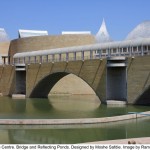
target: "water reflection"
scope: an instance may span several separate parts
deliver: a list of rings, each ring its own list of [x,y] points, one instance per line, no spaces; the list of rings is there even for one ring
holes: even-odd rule
[[[139,111],[148,111],[150,107],[146,106],[131,106],[117,107],[115,106],[111,107],[106,105],[100,104],[98,97],[92,95],[84,96],[77,95],[75,96],[53,96],[49,97],[49,99],[31,99],[21,100],[17,99],[17,100],[6,97],[0,97],[0,118],[13,118],[28,119],[28,118],[32,119],[36,118],[43,119],[49,119],[53,118],[55,119],[76,118],[91,118],[121,115],[127,114],[129,112],[134,111],[138,112]]]
[[[107,140],[127,138],[147,136],[150,136],[149,123],[150,125],[150,117],[146,117],[146,118],[134,120],[117,122],[115,123],[105,123],[90,125],[54,125],[56,126],[48,125],[0,125],[0,144],[9,143],[35,144],[42,143],[46,144],[50,143],[54,144],[63,143],[78,143],[95,141],[102,140]],[[0,118],[13,118],[17,119],[20,118],[26,119],[30,118],[37,119],[49,119],[53,118],[57,119],[70,118],[92,118],[110,116],[122,115],[135,111],[137,112],[148,111],[150,107],[148,106],[134,106],[114,107],[100,104],[100,102],[97,97],[89,96],[53,96],[48,99],[36,99],[16,100],[6,97],[0,97]]]
[[[1,144],[6,142],[7,143],[18,144],[16,143],[27,144],[54,144],[81,143],[95,141],[110,140],[117,139],[121,139],[150,136],[149,124],[150,122],[150,117],[146,117],[146,118],[135,119],[133,120],[123,121],[111,123],[104,123],[91,125],[37,125],[28,125],[14,126],[16,125],[10,126],[0,126],[0,139],[4,136],[6,141],[0,141]]]
[[[53,107],[49,101],[49,99],[27,99],[30,100],[34,108],[38,110],[39,111],[46,111],[46,112],[50,111]],[[32,109],[33,109],[33,108],[32,107]]]
[[[128,113],[128,110],[126,105],[107,105],[107,109],[106,113],[107,111],[107,116],[116,116],[123,115]]]
[[[16,99],[12,99],[11,104],[12,110],[15,112],[22,113],[26,111],[26,101],[24,100]]]
[[[92,111],[100,107],[100,101],[97,96],[90,95],[88,96],[79,95],[76,95],[72,96],[62,96],[60,100],[60,96],[53,96],[49,97],[49,101],[53,107],[54,108],[57,110],[66,111]]]

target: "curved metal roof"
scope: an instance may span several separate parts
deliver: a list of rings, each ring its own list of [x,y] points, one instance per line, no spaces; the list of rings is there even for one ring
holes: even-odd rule
[[[85,51],[96,50],[107,49],[118,48],[133,46],[146,45],[150,45],[150,38],[145,39],[129,40],[123,41],[109,42],[100,44],[100,43],[88,45],[78,46],[69,47],[53,49],[43,50],[41,50],[29,52],[16,53],[13,57],[14,58],[28,57],[31,56],[29,57],[36,56],[40,56],[56,54],[70,53],[77,52]]]
[[[6,29],[0,28],[0,42],[10,41],[9,40],[9,38],[5,30]]]
[[[149,38],[150,36],[150,21],[145,21],[135,27],[131,32],[127,35],[126,40],[130,40],[144,38]]]
[[[19,31],[19,38],[29,37],[34,36],[43,36],[48,35],[48,31],[44,31],[34,30],[25,30],[19,29],[18,33]]]

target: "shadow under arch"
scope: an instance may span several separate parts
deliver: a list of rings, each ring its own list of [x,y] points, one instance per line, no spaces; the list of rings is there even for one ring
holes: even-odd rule
[[[53,87],[60,79],[69,74],[70,73],[63,72],[59,72],[57,73],[49,74],[49,75],[40,80],[32,91],[29,97],[32,98],[47,98],[48,96],[49,91],[53,88]]]
[[[58,73],[53,73],[48,75],[39,81],[33,89],[29,97],[32,98],[47,98],[49,93],[52,89],[56,83],[64,77],[70,74],[71,74],[73,73],[63,72],[56,72]],[[85,83],[92,89],[95,94],[96,95],[97,95],[94,89],[82,78],[74,74],[72,75],[74,75],[78,78],[79,78],[85,82],[83,83]]]
[[[139,96],[135,102],[135,104],[140,105],[149,105],[150,107],[150,86],[148,87],[147,87],[145,91]]]

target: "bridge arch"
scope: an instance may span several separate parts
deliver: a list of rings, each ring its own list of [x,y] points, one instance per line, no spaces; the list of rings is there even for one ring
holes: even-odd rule
[[[79,81],[81,80],[77,81],[81,84],[85,84],[83,86],[84,88],[85,85],[89,87],[89,89],[93,92],[90,92],[90,94],[92,93],[96,95],[96,93],[94,89],[83,79],[80,77],[76,75],[71,73],[65,72],[59,72],[55,73],[52,73],[48,75],[43,78],[36,84],[31,93],[29,96],[31,98],[47,98],[49,93],[58,82],[59,81],[64,77],[68,75],[71,75],[72,74],[73,76],[74,77],[82,80],[82,82]],[[73,84],[72,86],[74,86]]]

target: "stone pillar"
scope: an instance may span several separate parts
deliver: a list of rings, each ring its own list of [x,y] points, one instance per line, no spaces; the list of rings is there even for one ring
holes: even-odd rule
[[[76,62],[76,52],[74,52],[74,59]]]
[[[40,56],[40,62],[38,63],[42,63],[42,56]]]
[[[56,61],[55,60],[55,56],[56,55],[52,54],[52,62]]]
[[[143,48],[143,44],[141,47],[141,55],[143,56],[144,55]]]
[[[111,57],[111,49],[109,47],[108,52],[108,57]]]
[[[68,62],[69,58],[69,54],[67,52],[66,54],[66,62]]]
[[[59,61],[63,60],[62,59],[62,55],[60,53],[59,55]]]
[[[30,55],[28,59],[28,64],[30,64]]]
[[[81,58],[83,62],[84,60],[84,51],[81,52]]]
[[[103,57],[102,56],[102,50],[98,50],[99,54],[99,58]]]
[[[93,59],[93,51],[90,51],[90,59]]]

